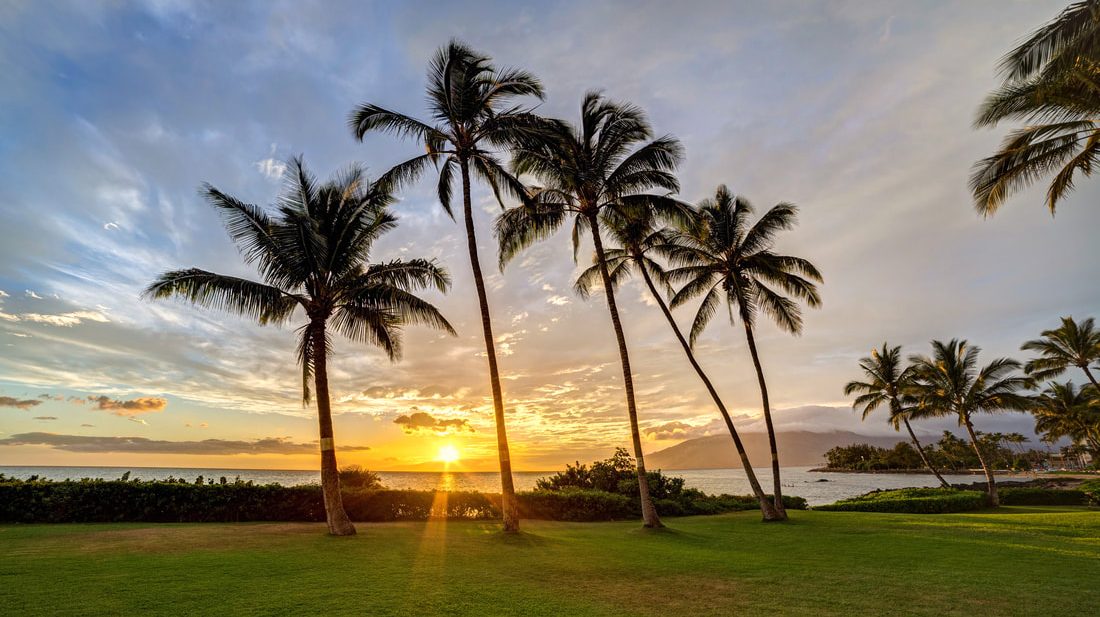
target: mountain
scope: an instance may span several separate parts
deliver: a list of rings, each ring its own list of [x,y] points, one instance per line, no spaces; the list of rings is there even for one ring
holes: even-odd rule
[[[784,466],[811,466],[824,465],[824,453],[833,447],[862,443],[883,447],[891,447],[899,441],[904,441],[903,436],[869,436],[847,431],[837,431],[820,433],[805,431],[792,431],[777,433],[780,463]],[[646,455],[646,466],[651,469],[683,469],[738,468],[742,467],[731,437],[727,434],[721,434],[687,440],[677,445]],[[770,451],[766,433],[749,433],[740,435],[754,467],[767,467],[770,463]]]

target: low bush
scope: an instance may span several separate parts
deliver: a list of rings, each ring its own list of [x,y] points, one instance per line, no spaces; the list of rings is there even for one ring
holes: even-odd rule
[[[232,522],[255,521],[323,521],[325,517],[320,486],[256,485],[250,482],[192,482],[177,480],[147,482],[126,480],[24,481],[0,478],[0,522],[41,523],[81,522]],[[352,521],[425,520],[429,518],[468,519],[491,519],[500,517],[500,495],[465,491],[446,492],[345,487],[343,494],[345,508]],[[640,518],[638,498],[594,489],[565,489],[552,491],[540,490],[518,493],[519,508],[523,518],[571,521],[598,521]],[[758,505],[752,496],[707,495],[692,489],[683,489],[675,499],[655,499],[659,513],[664,516],[710,514],[755,509]],[[783,498],[789,509],[805,508],[805,501],[797,497]]]
[[[878,491],[823,506],[815,506],[814,510],[930,514],[963,512],[981,509],[988,506],[988,495],[979,491],[931,488]]]
[[[1082,491],[1086,496],[1090,505],[1100,505],[1100,479],[1088,480],[1083,482],[1078,486],[1078,490]]]
[[[1087,505],[1090,500],[1089,495],[1084,490],[1051,489],[1034,487],[1006,487],[998,490],[1001,505],[1055,506],[1070,505]]]

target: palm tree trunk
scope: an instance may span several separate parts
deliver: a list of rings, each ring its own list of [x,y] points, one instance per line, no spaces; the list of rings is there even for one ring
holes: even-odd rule
[[[636,462],[640,499],[644,526],[651,528],[663,527],[649,493],[648,479],[645,467],[638,421],[632,377],[627,346],[615,300],[613,287],[605,259],[598,221],[594,215],[589,217],[596,256],[600,269],[607,303],[617,341],[624,379],[628,413]]]
[[[999,499],[994,476],[991,469],[987,464],[979,446],[978,440],[969,417],[964,417],[964,423],[976,454],[986,476],[991,507],[999,507]]]
[[[503,398],[489,308],[483,275],[481,270],[472,211],[470,174],[467,160],[463,157],[460,161],[463,189],[463,209],[469,255],[478,298],[490,376],[491,388],[493,400],[502,490],[501,508],[504,531],[508,533],[518,532],[520,524],[511,467],[509,446],[506,433]]]
[[[942,488],[951,488],[951,486],[932,465],[928,459],[920,443],[907,418],[903,418],[903,422],[912,440],[923,463],[935,476],[940,481]]]
[[[1092,373],[1087,365],[1082,367],[1087,377],[1096,389],[1097,393],[1100,393],[1100,384]]]
[[[770,406],[766,383],[751,326],[747,320],[742,319],[750,351],[758,379],[761,394],[763,411],[768,435],[771,454],[771,461],[773,477],[774,505],[780,520],[786,520],[787,516],[782,500],[780,468],[776,438],[770,410]]]
[[[325,325],[323,321],[310,324],[315,386],[318,411],[321,458],[321,476],[322,490],[328,528],[331,535],[342,536],[356,535],[356,531],[343,506],[338,467],[335,452],[333,436],[333,427],[327,376],[327,351]]]
[[[731,435],[753,492],[758,499],[763,517],[765,521],[777,520],[777,512],[760,485],[753,469],[742,441],[723,402],[706,374],[695,358],[689,343],[682,334],[672,314],[653,283],[640,258],[636,258],[635,262],[649,290],[661,309],[693,368],[703,383],[723,418]]]

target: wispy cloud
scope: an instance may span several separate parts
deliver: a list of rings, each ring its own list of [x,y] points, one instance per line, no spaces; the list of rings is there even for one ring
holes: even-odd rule
[[[213,439],[197,441],[180,441],[158,440],[141,437],[92,436],[70,435],[38,432],[13,434],[0,440],[0,446],[44,446],[71,452],[98,453],[137,453],[215,455],[254,454],[310,454],[318,452],[317,443],[298,443],[282,438],[266,438],[249,441]],[[345,451],[368,451],[368,446],[343,446],[338,449]]]
[[[7,407],[19,409],[29,409],[42,403],[42,400],[30,399],[19,399],[8,396],[0,396],[0,407]]]

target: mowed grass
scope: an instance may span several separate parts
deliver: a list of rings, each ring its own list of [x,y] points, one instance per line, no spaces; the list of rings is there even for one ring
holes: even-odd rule
[[[563,523],[524,521],[524,534],[505,537],[492,522],[451,522],[360,524],[357,538],[330,538],[319,524],[121,524],[0,526],[0,613],[7,615],[567,615],[578,616],[669,615],[1052,615],[1095,614],[1100,602],[1100,509],[1014,507],[992,512],[948,515],[794,512],[790,523],[764,525],[755,513],[672,519],[670,530],[643,531],[637,523]]]

